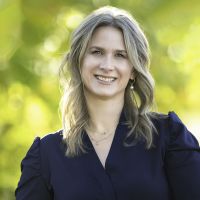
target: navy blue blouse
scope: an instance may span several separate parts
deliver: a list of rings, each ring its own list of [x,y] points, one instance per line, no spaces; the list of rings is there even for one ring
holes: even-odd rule
[[[143,142],[139,142],[134,146],[126,147],[122,144],[128,130],[128,128],[121,119],[117,127],[113,141],[104,168],[101,163],[97,155],[87,134],[84,134],[83,139],[88,148],[87,153],[81,155],[73,158],[69,158],[65,156],[65,147],[62,141],[62,131],[50,134],[41,139],[37,137],[22,162],[21,166],[22,174],[15,193],[17,200],[135,200],[200,200],[200,148],[198,143],[194,136],[189,132],[174,112],[170,112],[165,118],[160,118],[153,121],[159,133],[154,135],[154,143],[155,147],[147,150]]]

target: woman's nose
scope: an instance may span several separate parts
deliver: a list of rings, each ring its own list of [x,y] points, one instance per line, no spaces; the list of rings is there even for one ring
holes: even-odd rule
[[[115,63],[113,58],[111,57],[113,56],[105,56],[102,60],[101,64],[100,65],[100,69],[107,71],[112,71],[115,67]]]

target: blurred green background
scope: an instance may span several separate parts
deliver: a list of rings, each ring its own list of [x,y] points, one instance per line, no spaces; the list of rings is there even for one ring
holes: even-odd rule
[[[71,31],[80,23],[81,19],[93,10],[104,5],[111,5],[123,8],[131,12],[135,18],[139,21],[149,40],[152,53],[151,71],[156,81],[156,98],[158,111],[167,113],[170,110],[175,110],[191,131],[200,139],[200,124],[200,16],[200,0],[194,0],[93,0],[0,0],[0,116],[0,200],[14,199],[13,191],[16,187],[20,174],[20,163],[36,135],[41,136],[61,128],[61,122],[58,110],[60,95],[58,76],[58,69],[64,54],[68,49],[68,42]]]

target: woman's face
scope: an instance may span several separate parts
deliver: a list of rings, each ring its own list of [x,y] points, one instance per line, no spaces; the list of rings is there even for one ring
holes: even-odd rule
[[[132,67],[127,54],[124,41],[122,32],[118,29],[110,26],[104,26],[97,28],[94,32],[85,54],[83,60],[81,67],[81,71],[82,81],[84,85],[84,91],[86,96],[92,96],[98,98],[106,99],[111,98],[119,98],[123,99],[124,95],[128,82],[132,77]]]

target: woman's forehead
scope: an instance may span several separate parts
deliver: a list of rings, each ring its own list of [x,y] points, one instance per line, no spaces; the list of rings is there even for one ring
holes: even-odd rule
[[[114,47],[119,50],[124,50],[126,49],[125,46],[123,34],[121,30],[117,28],[110,26],[100,26],[102,27],[98,27],[93,33],[88,46],[91,47],[98,47],[102,48],[105,47],[109,47],[111,44],[113,48]]]

